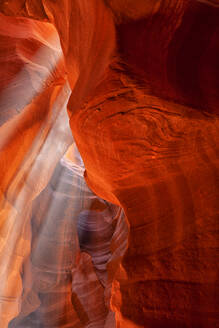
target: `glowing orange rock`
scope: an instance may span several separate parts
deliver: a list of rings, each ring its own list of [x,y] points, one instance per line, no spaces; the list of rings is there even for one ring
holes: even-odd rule
[[[118,0],[96,1],[82,0],[55,2],[50,0],[34,1],[12,1],[2,1],[0,8],[4,16],[25,16],[39,21],[38,25],[52,23],[58,32],[65,62],[61,61],[52,81],[35,100],[18,116],[5,124],[0,131],[3,140],[10,134],[3,146],[0,162],[2,168],[1,187],[3,202],[4,228],[9,221],[6,216],[8,208],[17,210],[15,200],[30,174],[31,187],[42,169],[44,177],[32,194],[31,188],[19,209],[24,218],[25,201],[30,205],[32,200],[48,183],[47,173],[52,171],[69,144],[69,140],[60,128],[64,141],[60,146],[60,152],[56,153],[56,148],[51,152],[55,157],[54,163],[50,163],[44,171],[40,164],[32,177],[30,171],[38,152],[32,150],[33,142],[40,131],[38,150],[44,143],[46,133],[53,124],[53,116],[55,111],[52,107],[67,79],[72,90],[68,105],[71,129],[85,164],[87,184],[101,197],[122,207],[130,226],[129,245],[125,255],[119,264],[119,255],[108,265],[108,273],[113,281],[112,295],[108,289],[107,301],[116,315],[117,325],[123,327],[148,327],[152,328],[175,327],[209,328],[217,326],[218,263],[214,263],[218,256],[218,239],[217,222],[219,213],[218,156],[219,133],[217,78],[216,68],[218,45],[218,5],[216,1],[140,1],[136,4],[128,0]],[[17,63],[9,75],[5,69],[4,74],[8,79],[0,87],[7,85],[20,68],[22,58],[35,64],[32,52],[27,51],[29,43],[24,36],[22,44],[12,39],[11,48],[17,50],[11,62]],[[19,270],[22,265],[22,259],[8,277],[9,286],[19,279],[19,284],[13,289],[8,288],[10,294],[19,302],[22,285]],[[80,275],[80,271],[93,270],[90,257],[84,254],[75,275],[81,278],[81,289],[90,283],[90,275]],[[4,303],[3,327],[19,312],[18,306],[11,309]],[[90,307],[89,302],[78,302],[76,295],[73,299],[81,314],[83,306]],[[26,234],[25,257],[29,255],[30,233]],[[6,247],[8,229],[2,228],[3,246]],[[70,91],[67,86],[66,94],[61,96],[61,102],[68,98]],[[101,289],[98,275],[94,279],[99,293]],[[119,247],[112,236],[112,246]],[[17,242],[16,246],[22,248],[22,243]],[[7,34],[6,45],[11,36]],[[30,75],[35,80],[34,71]],[[23,163],[30,163],[23,167]]]

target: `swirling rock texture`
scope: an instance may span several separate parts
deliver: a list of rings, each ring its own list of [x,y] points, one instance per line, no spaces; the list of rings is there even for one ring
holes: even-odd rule
[[[1,178],[1,274],[3,281],[0,291],[1,327],[88,327],[201,328],[218,327],[218,273],[219,165],[218,154],[219,134],[218,103],[219,5],[217,0],[91,0],[9,0],[0,2],[1,110]],[[102,200],[87,190],[82,178],[75,189],[74,183],[79,169],[74,171],[66,158],[59,162],[72,142],[66,111],[66,105],[72,133],[85,165],[85,177],[88,185]],[[126,250],[127,225],[129,229],[128,245]],[[75,206],[75,196],[80,203]],[[77,188],[78,196],[73,195]]]
[[[58,164],[48,185],[33,203],[31,223],[32,227],[32,241],[30,257],[24,262],[23,279],[23,293],[20,313],[9,325],[9,327],[104,327],[107,317],[113,327],[113,318],[107,306],[112,281],[107,272],[107,262],[114,263],[119,260],[118,253],[110,251],[111,241],[115,239],[116,245],[115,249],[119,249],[120,256],[125,252],[128,232],[123,213],[119,207],[108,203],[93,194],[86,185],[83,176],[82,168],[65,159]]]

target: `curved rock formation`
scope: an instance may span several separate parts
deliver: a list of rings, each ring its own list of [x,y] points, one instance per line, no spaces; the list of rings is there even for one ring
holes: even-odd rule
[[[219,6],[216,0],[153,0],[149,1],[113,0],[86,0],[40,1],[10,0],[0,2],[1,18],[1,62],[8,64],[2,68],[3,76],[0,86],[2,93],[1,164],[2,221],[1,225],[2,269],[6,285],[0,290],[2,326],[7,327],[9,321],[16,326],[20,320],[32,320],[31,325],[37,325],[36,316],[45,327],[81,327],[128,327],[161,328],[165,327],[210,328],[218,326],[218,251],[219,185],[218,174],[219,168],[218,147],[219,143],[218,94],[218,59]],[[43,295],[37,282],[30,316],[20,307],[22,286],[21,269],[27,261],[27,277],[30,269],[30,213],[32,200],[48,203],[55,193],[48,184],[56,165],[72,141],[66,122],[65,109],[67,101],[71,130],[85,165],[85,177],[89,187],[100,197],[98,205],[88,209],[84,206],[78,218],[78,231],[82,255],[76,260],[74,252],[71,252],[72,292],[70,288],[70,280],[63,286],[57,270],[65,266],[61,252],[67,255],[61,223],[55,231],[59,236],[61,244],[51,265],[55,267],[55,282],[46,277],[55,289],[50,292],[60,296],[61,302],[56,302],[48,290]],[[107,201],[123,209],[130,228],[127,251],[122,259],[125,244],[120,248],[121,228],[116,233],[114,223],[108,219],[111,205],[104,205]],[[28,81],[28,93],[33,99],[5,102],[12,90],[23,97],[22,81]],[[45,216],[42,212],[32,223],[37,231],[44,224]],[[24,64],[19,84],[15,86],[11,82]],[[36,259],[36,266],[47,259],[42,249]],[[44,49],[43,58],[53,59],[46,63],[39,61],[39,49]],[[58,322],[60,308],[66,306],[62,319]],[[52,234],[49,229],[46,241],[49,245]],[[15,307],[9,307],[10,296],[14,301]],[[112,312],[107,313],[109,308],[116,314],[114,322]],[[75,250],[79,247],[73,236]],[[51,254],[55,249],[55,245],[49,249]],[[54,317],[49,316],[50,311],[54,311]],[[85,296],[89,288],[90,298]],[[22,222],[27,223],[22,231]],[[72,230],[70,222],[67,231]]]
[[[8,326],[12,328],[37,327],[104,327],[107,318],[110,314],[107,305],[111,290],[112,278],[107,272],[107,264],[116,267],[119,259],[125,252],[128,232],[121,209],[98,198],[87,187],[83,178],[83,169],[68,160],[64,159],[58,164],[48,185],[33,203],[31,223],[32,229],[32,242],[30,258],[25,261],[22,276],[23,291],[22,295],[21,310],[18,316]],[[113,251],[110,248],[112,238],[117,245]],[[112,317],[110,322],[114,325]]]

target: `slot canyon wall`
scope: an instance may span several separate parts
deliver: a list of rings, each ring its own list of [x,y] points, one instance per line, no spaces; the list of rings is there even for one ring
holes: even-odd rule
[[[208,328],[219,327],[218,251],[219,247],[219,115],[218,69],[219,47],[219,4],[217,0],[25,0],[0,0],[0,255],[0,327],[5,328],[115,328]]]

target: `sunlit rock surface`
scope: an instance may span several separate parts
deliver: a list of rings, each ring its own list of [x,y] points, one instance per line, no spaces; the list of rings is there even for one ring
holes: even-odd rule
[[[0,182],[0,327],[28,327],[181,328],[210,328],[219,326],[218,315],[218,287],[219,151],[218,87],[219,21],[219,6],[216,0],[148,1],[114,0],[64,0],[60,1],[42,0],[2,0],[0,4]],[[73,142],[72,133],[84,163],[86,184],[83,178],[83,164],[79,154],[69,147]]]
[[[121,209],[102,200],[93,194],[88,188],[84,180],[82,168],[65,159],[58,164],[48,185],[33,203],[32,216],[31,220],[32,234],[31,252],[30,256],[24,264],[24,275],[22,275],[23,293],[21,300],[21,311],[18,317],[12,321],[9,327],[104,327],[106,319],[109,314],[109,308],[107,304],[107,296],[111,291],[112,278],[107,274],[107,264],[119,258],[110,248],[111,241],[120,231],[120,256],[125,252],[127,240],[128,230]],[[118,245],[118,236],[116,241]]]

